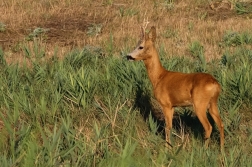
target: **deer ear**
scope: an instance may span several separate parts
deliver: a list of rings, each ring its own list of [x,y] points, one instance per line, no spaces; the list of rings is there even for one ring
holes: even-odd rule
[[[156,28],[153,26],[152,26],[150,31],[148,35],[150,39],[154,42],[155,42],[156,38]]]

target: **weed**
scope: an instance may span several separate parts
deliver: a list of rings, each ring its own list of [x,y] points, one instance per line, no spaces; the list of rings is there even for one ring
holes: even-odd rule
[[[198,14],[198,18],[201,20],[205,20],[208,14],[207,12],[203,12]]]
[[[2,49],[1,48],[0,46],[0,65],[6,65],[6,61],[4,57],[4,53]]]
[[[119,13],[120,17],[129,16],[129,17],[133,17],[133,16],[138,14],[140,12],[137,10],[132,8],[128,9],[126,9],[122,7],[119,8]]]
[[[189,31],[193,31],[194,27],[195,26],[193,22],[190,21],[188,24],[188,29]]]
[[[174,9],[175,3],[174,5],[174,0],[165,0],[164,5],[165,7],[168,11]]]
[[[106,5],[111,5],[115,2],[112,0],[105,0],[105,3],[103,0],[103,4]]]
[[[0,32],[4,32],[6,29],[6,25],[4,23],[0,22]]]
[[[243,14],[247,14],[252,13],[252,4],[248,2],[247,3],[245,2],[236,2],[235,5],[235,9],[237,13],[238,14],[242,15]]]
[[[92,36],[98,36],[102,31],[102,24],[92,24],[92,25],[88,27],[87,34],[87,35]]]
[[[38,37],[42,37],[45,33],[49,31],[49,29],[42,28],[38,27],[39,28],[35,28],[32,33],[29,34],[26,38],[27,41],[32,41],[36,38]]]
[[[112,56],[112,55],[114,51],[114,38],[112,33],[111,32],[108,40],[105,45],[106,53],[110,54],[107,56]]]
[[[177,36],[177,31],[173,29],[168,27],[164,32],[163,35],[165,38],[172,38]]]

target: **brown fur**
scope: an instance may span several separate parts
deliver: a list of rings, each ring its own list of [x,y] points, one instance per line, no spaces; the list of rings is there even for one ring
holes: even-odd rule
[[[153,87],[154,94],[157,100],[162,108],[165,119],[166,127],[165,126],[166,137],[166,141],[170,146],[170,131],[172,128],[172,122],[174,110],[174,107],[181,106],[187,106],[192,105],[194,109],[195,113],[203,126],[205,131],[205,144],[207,148],[210,136],[212,131],[212,127],[207,118],[206,112],[209,108],[209,112],[212,117],[217,125],[220,132],[220,144],[222,149],[224,145],[224,126],[220,117],[218,110],[217,103],[221,88],[219,84],[215,78],[209,74],[203,73],[184,73],[168,71],[164,69],[160,62],[158,54],[154,44],[156,37],[156,31],[155,27],[152,27],[149,33],[145,34],[142,29],[142,38],[139,44],[135,50],[126,57],[130,60],[143,60],[147,70],[148,75]]]

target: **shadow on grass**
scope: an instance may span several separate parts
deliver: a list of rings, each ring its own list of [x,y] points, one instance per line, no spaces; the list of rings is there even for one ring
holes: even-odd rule
[[[197,117],[193,112],[193,111],[192,107],[178,107],[180,108],[175,108],[175,110],[173,118],[173,131],[177,132],[181,132],[181,128],[185,128],[184,129],[185,134],[190,133],[192,134],[194,138],[198,138],[204,142],[204,130],[202,125]],[[162,112],[162,110],[158,103],[153,99],[152,99],[150,95],[145,93],[142,89],[138,89],[135,100],[135,104],[134,107],[140,110],[140,112],[146,122],[147,122],[150,114],[154,116],[153,118],[156,123],[157,121],[157,123],[159,127],[157,133],[162,134],[162,135],[165,140],[165,131],[164,129],[165,125],[164,116]],[[215,123],[211,116],[207,112],[208,119],[213,128],[212,134],[211,136],[211,140],[220,142],[219,141],[219,132],[215,125]]]

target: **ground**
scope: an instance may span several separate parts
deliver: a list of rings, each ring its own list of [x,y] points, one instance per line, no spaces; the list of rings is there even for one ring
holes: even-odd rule
[[[16,61],[23,53],[23,46],[33,40],[33,36],[38,36],[46,50],[46,55],[50,58],[56,47],[60,49],[62,55],[74,48],[80,48],[89,45],[104,47],[112,32],[114,36],[115,52],[120,52],[122,47],[126,43],[131,45],[128,38],[130,36],[136,36],[135,27],[143,16],[144,9],[140,8],[129,8],[133,5],[141,5],[121,0],[118,2],[102,1],[95,3],[87,0],[83,2],[77,0],[70,4],[62,4],[59,2],[50,3],[45,0],[40,3],[31,2],[31,6],[26,7],[24,3],[29,3],[29,0],[23,0],[18,3],[2,2],[0,10],[4,11],[3,18],[1,22],[4,26],[4,30],[0,31],[0,41],[1,47],[6,53],[8,62]],[[224,4],[218,1],[212,4],[208,3],[190,4],[186,1],[176,1],[165,4],[163,1],[158,4],[150,4],[148,7],[152,8],[152,13],[148,13],[150,21],[153,23],[158,24],[159,34],[167,29],[174,32],[167,36],[163,35],[160,40],[160,43],[164,43],[166,46],[170,46],[169,51],[172,55],[183,55],[187,54],[185,46],[194,40],[202,41],[206,51],[206,56],[213,58],[219,57],[221,52],[215,42],[219,40],[225,31],[232,29],[239,31],[243,31],[244,26],[249,25],[252,17],[251,13],[238,15],[236,10],[230,3]],[[252,5],[252,2],[246,2],[247,6]],[[169,17],[164,21],[165,14]],[[193,32],[189,29],[193,26]],[[200,35],[201,31],[206,33]],[[166,39],[171,37],[171,41]],[[37,13],[31,10],[37,10]],[[239,21],[238,25],[235,21]],[[36,29],[39,32],[35,33]]]

